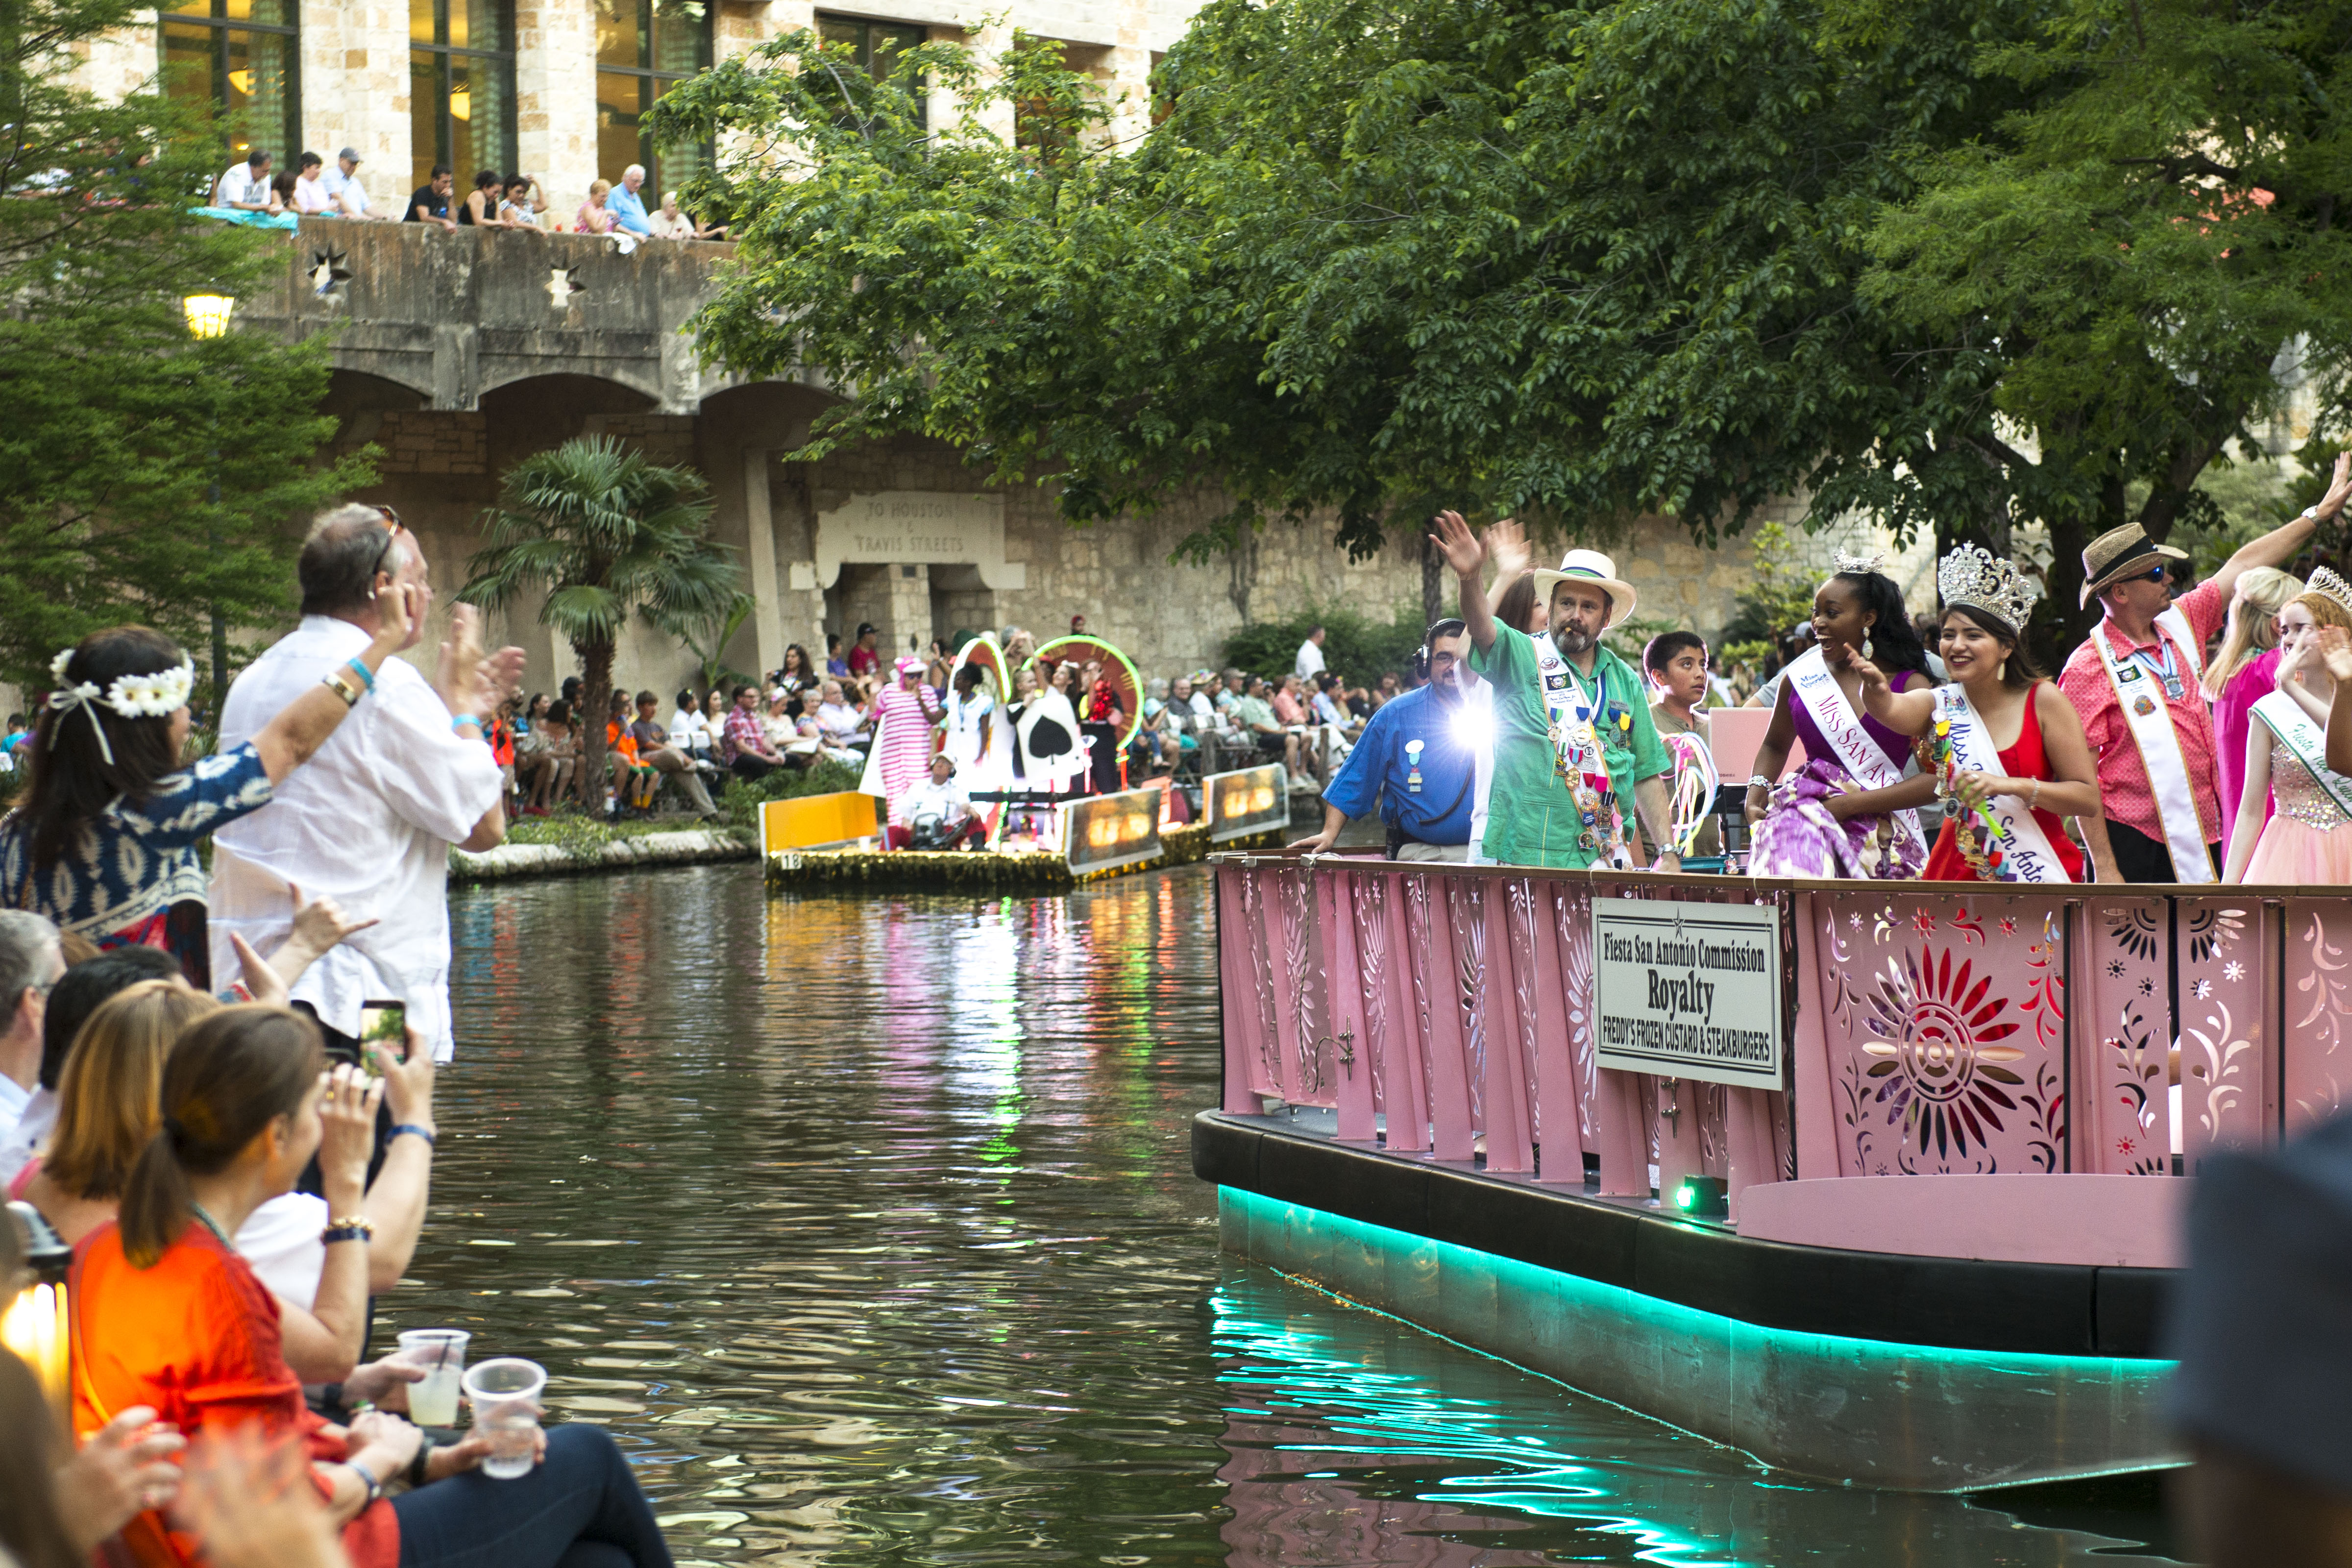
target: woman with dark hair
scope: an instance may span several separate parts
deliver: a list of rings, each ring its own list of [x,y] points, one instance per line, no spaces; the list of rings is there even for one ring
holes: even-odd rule
[[[1906,879],[1918,876],[1928,848],[1914,811],[1934,798],[1932,782],[1916,774],[1906,736],[1870,718],[1862,710],[1863,668],[1876,666],[1896,691],[1925,690],[1931,685],[1926,658],[1895,583],[1876,570],[1877,560],[1840,553],[1837,572],[1817,588],[1811,622],[1813,647],[1791,660],[1778,683],[1772,719],[1748,782],[1747,817],[1755,826],[1748,868],[1754,875]],[[1774,785],[1793,743],[1802,742],[1804,766]]]
[[[486,169],[478,172],[474,179],[472,190],[460,207],[457,221],[461,226],[506,227],[510,226],[499,214],[503,182],[498,170]]]
[[[794,694],[814,683],[816,676],[805,649],[801,645],[793,644],[786,647],[777,683],[787,692]]]
[[[2063,831],[2063,816],[2080,820],[2102,882],[2121,880],[2105,833],[2095,763],[2074,704],[2036,668],[2020,637],[2037,592],[2014,564],[1966,544],[1938,563],[1938,588],[1946,607],[1941,625],[1941,655],[1951,680],[1938,689],[1895,690],[1884,671],[1863,660],[1864,702],[1874,721],[1905,735],[1919,737],[1923,775],[1943,805],[1942,826],[1921,875],[1927,881],[2081,882],[2084,857]]]
[[[0,822],[0,903],[37,912],[105,948],[134,944],[162,947],[178,958],[192,985],[210,991],[205,871],[195,847],[217,829],[269,803],[275,786],[312,756],[370,689],[383,661],[402,646],[414,617],[413,589],[385,598],[381,629],[365,649],[283,710],[245,745],[184,763],[195,669],[171,639],[150,628],[127,625],[94,633],[52,660],[54,680],[27,748],[31,775],[21,805]]]
[[[352,1568],[417,1568],[462,1557],[513,1568],[551,1568],[583,1542],[614,1549],[578,1554],[573,1563],[627,1561],[635,1568],[670,1568],[670,1555],[624,1459],[602,1427],[571,1421],[544,1433],[541,1460],[527,1477],[494,1481],[477,1474],[488,1441],[474,1436],[450,1447],[426,1447],[417,1427],[379,1408],[333,1428],[305,1408],[300,1382],[283,1359],[278,1306],[227,1239],[258,1205],[288,1191],[315,1152],[336,1166],[332,1180],[349,1189],[364,1174],[369,1140],[353,1138],[322,1149],[321,1106],[328,1094],[349,1095],[356,1079],[326,1076],[322,1038],[314,1022],[287,1009],[253,1005],[226,1008],[197,1024],[174,1046],[163,1069],[160,1125],[129,1173],[117,1222],[101,1226],[76,1247],[69,1293],[79,1353],[73,1424],[94,1432],[123,1408],[143,1405],[193,1437],[253,1425],[267,1437],[298,1437]],[[121,1539],[142,1568],[183,1568],[204,1560],[200,1544],[151,1510],[125,1525]],[[329,1248],[364,1248],[366,1226],[337,1220],[324,1237]],[[387,1501],[383,1483],[402,1476],[414,1489]]]

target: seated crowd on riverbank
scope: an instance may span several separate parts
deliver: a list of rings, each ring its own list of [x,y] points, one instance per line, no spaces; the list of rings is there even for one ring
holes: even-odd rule
[[[213,753],[185,762],[194,669],[182,649],[147,627],[111,627],[58,653],[26,751],[30,773],[0,840],[0,1184],[73,1250],[65,1298],[71,1328],[52,1365],[0,1352],[0,1546],[27,1568],[63,1568],[93,1556],[159,1568],[214,1561],[233,1568],[391,1568],[491,1557],[521,1568],[667,1568],[671,1560],[646,1501],[611,1437],[592,1423],[541,1426],[535,1403],[463,1429],[419,1426],[407,1414],[429,1376],[424,1352],[383,1352],[383,1329],[400,1318],[396,1286],[428,1220],[437,1072],[457,1050],[449,1006],[448,848],[495,845],[505,833],[502,772],[488,742],[493,717],[520,673],[520,650],[484,651],[475,611],[457,608],[433,678],[393,656],[422,639],[433,597],[421,548],[376,508],[342,507],[320,519],[299,555],[303,618],[230,687]],[[17,1213],[0,1227],[0,1292],[14,1297],[35,1231]],[[494,1480],[481,1468],[494,1453],[525,1473]],[[65,1399],[71,1434],[52,1428],[50,1396]]]

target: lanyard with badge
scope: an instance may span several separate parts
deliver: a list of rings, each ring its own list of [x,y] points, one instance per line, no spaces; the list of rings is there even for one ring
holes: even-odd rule
[[[2129,658],[2159,678],[2168,698],[2175,701],[2184,700],[2186,692],[2185,685],[2179,674],[2175,652],[2170,641],[2159,632],[2158,644],[2161,650],[2161,659],[2152,656],[2145,649],[2133,649]]]
[[[1595,668],[1593,690],[1588,694],[1575,668],[1548,638],[1536,640],[1557,776],[1568,786],[1579,815],[1578,847],[1591,852],[1606,851],[1612,859],[1622,854],[1622,822],[1615,807],[1616,795],[1595,722],[1607,706],[1608,690],[1606,668]],[[1621,717],[1621,728],[1630,728],[1630,710]]]

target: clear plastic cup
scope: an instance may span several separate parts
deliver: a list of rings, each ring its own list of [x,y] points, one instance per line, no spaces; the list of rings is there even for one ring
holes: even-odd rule
[[[496,1479],[516,1479],[534,1468],[541,1407],[538,1401],[546,1383],[546,1372],[537,1363],[520,1358],[499,1358],[480,1363],[463,1373],[462,1390],[473,1411],[474,1428],[487,1438],[491,1450],[481,1467],[484,1474]]]
[[[424,1380],[408,1385],[409,1416],[415,1426],[446,1427],[456,1425],[462,1375],[471,1332],[451,1329],[419,1329],[400,1332],[398,1359],[410,1365],[425,1369]]]

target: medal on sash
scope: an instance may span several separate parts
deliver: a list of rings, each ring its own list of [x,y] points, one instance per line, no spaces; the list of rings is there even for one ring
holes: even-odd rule
[[[1407,781],[1408,793],[1420,793],[1423,787],[1423,777],[1419,768],[1420,755],[1423,749],[1423,742],[1416,738],[1406,742],[1405,750],[1409,770]]]
[[[1557,774],[1567,787],[1578,811],[1578,847],[1616,865],[1626,859],[1613,788],[1596,725],[1612,721],[1602,710],[1606,700],[1606,678],[1596,671],[1596,689],[1589,698],[1566,660],[1549,637],[1533,637]],[[1631,712],[1619,710],[1623,729],[1631,729]]]

